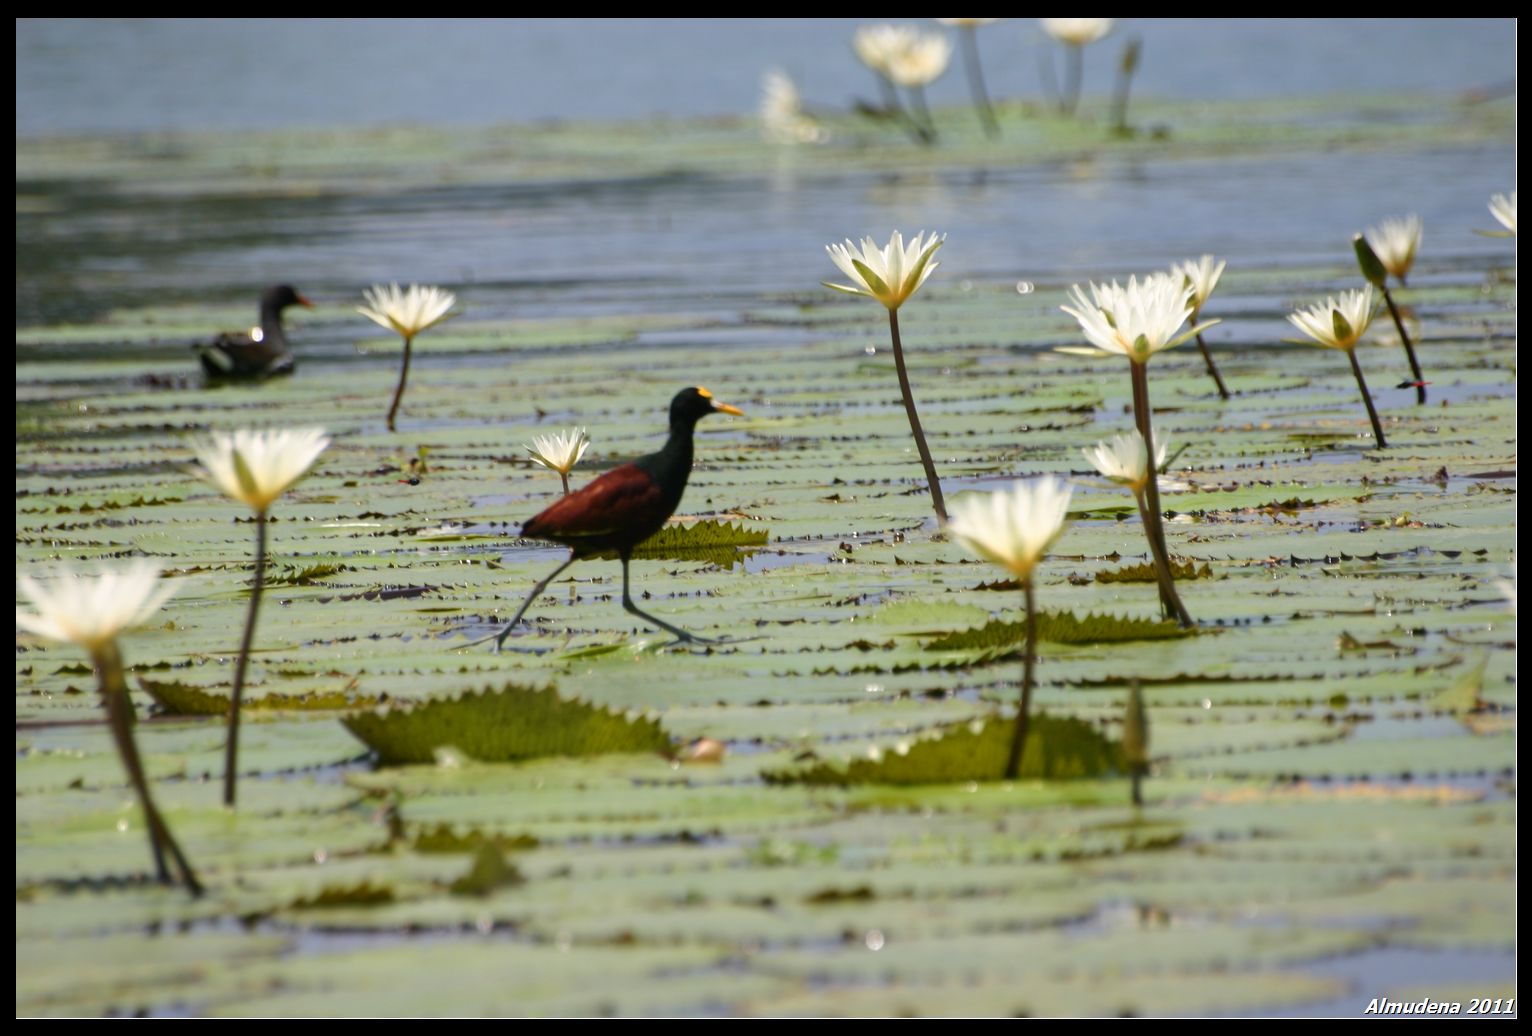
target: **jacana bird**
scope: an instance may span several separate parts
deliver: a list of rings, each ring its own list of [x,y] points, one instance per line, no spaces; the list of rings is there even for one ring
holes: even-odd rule
[[[213,380],[259,380],[292,373],[295,367],[282,324],[282,312],[290,306],[297,305],[312,308],[313,304],[290,285],[269,286],[261,295],[259,308],[260,326],[246,334],[222,333],[210,343],[194,345],[206,375]]]
[[[520,535],[557,542],[570,548],[571,556],[535,586],[520,608],[496,639],[497,652],[537,596],[563,571],[577,560],[614,550],[623,564],[622,608],[684,641],[705,640],[638,609],[629,594],[629,563],[634,549],[661,529],[678,508],[692,468],[694,430],[698,421],[713,412],[743,416],[741,409],[716,401],[705,387],[689,387],[679,392],[670,403],[669,436],[662,449],[609,471],[582,488],[567,495],[525,523]]]

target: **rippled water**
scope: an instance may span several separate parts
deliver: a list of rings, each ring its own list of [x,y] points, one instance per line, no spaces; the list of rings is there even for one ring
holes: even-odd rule
[[[1228,257],[1232,266],[1345,260],[1349,232],[1387,215],[1413,211],[1425,217],[1430,255],[1436,258],[1504,255],[1504,244],[1472,233],[1490,223],[1484,200],[1514,183],[1514,149],[1508,145],[1407,154],[1307,154],[1255,161],[1136,164],[1118,159],[973,174],[799,178],[788,164],[757,179],[723,181],[684,176],[588,185],[439,188],[401,194],[253,198],[113,197],[110,186],[70,185],[61,202],[68,212],[18,213],[17,324],[79,319],[121,305],[246,297],[254,285],[290,280],[311,294],[353,296],[361,284],[398,279],[451,284],[483,314],[557,315],[652,311],[729,315],[774,293],[814,290],[833,270],[822,250],[829,240],[894,227],[943,231],[950,236],[937,277],[950,282],[1037,282],[1039,289],[1017,305],[1045,308],[1071,276],[1126,275],[1209,250]]]

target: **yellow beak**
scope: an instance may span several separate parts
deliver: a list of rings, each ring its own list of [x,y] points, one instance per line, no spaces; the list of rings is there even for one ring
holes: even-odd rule
[[[736,407],[731,405],[718,402],[713,402],[712,407],[715,412],[720,412],[737,416],[745,416],[743,411]]]

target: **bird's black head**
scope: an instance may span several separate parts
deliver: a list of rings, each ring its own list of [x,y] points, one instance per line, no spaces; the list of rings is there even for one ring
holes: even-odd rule
[[[701,418],[715,412],[727,413],[743,417],[743,412],[736,407],[716,401],[708,389],[700,387],[689,387],[679,392],[673,399],[670,409],[670,424],[672,429],[690,431]]]
[[[297,305],[312,308],[314,304],[304,297],[291,285],[282,284],[269,287],[262,293],[261,304],[263,309],[272,309],[278,312],[290,306]]]

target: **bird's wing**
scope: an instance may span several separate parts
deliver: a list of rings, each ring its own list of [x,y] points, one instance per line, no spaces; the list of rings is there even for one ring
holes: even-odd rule
[[[625,464],[603,475],[588,485],[564,497],[525,523],[521,533],[525,536],[560,540],[613,535],[625,530],[653,530],[669,517],[660,487],[649,474],[633,464]]]
[[[193,349],[197,352],[205,369],[211,374],[226,374],[233,370],[235,364],[229,353],[221,342],[215,342],[211,344],[199,343],[193,345]]]

